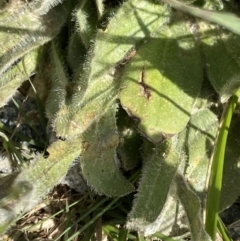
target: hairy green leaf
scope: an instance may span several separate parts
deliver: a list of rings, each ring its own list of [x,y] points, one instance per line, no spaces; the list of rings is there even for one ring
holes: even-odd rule
[[[115,121],[116,108],[114,104],[102,117],[99,121],[92,126],[83,137],[84,145],[84,149],[81,155],[80,161],[83,175],[87,181],[89,185],[93,187],[98,193],[103,194],[109,196],[123,196],[135,190],[132,184],[124,178],[117,165],[118,159],[116,153],[116,148],[119,142],[119,138],[117,133],[116,120]]]
[[[19,88],[23,82],[31,76],[34,72],[36,70],[38,57],[39,56],[39,52],[41,52],[41,49],[37,49],[32,51],[24,56],[21,60],[21,61],[16,64],[10,69],[1,76],[0,81],[0,107],[4,106],[10,99],[14,94],[17,88]]]
[[[29,5],[32,10],[36,13],[40,15],[43,15],[47,13],[54,7],[58,5],[58,4],[63,2],[65,0],[32,0]]]
[[[192,241],[211,241],[211,239],[208,235],[204,230],[204,226],[202,221],[203,219],[201,205],[200,199],[197,196],[191,189],[187,184],[184,178],[180,173],[175,176],[175,180],[177,188],[177,194],[184,208],[187,215],[191,232]]]
[[[187,162],[185,168],[185,175],[188,182],[191,187],[198,195],[203,201],[205,197],[206,199],[205,193],[207,173],[213,149],[214,143],[217,133],[219,123],[217,117],[213,112],[208,109],[202,109],[191,117],[189,124],[188,130],[186,136],[186,154],[188,157]]]
[[[17,1],[12,1],[12,4],[5,9],[0,15],[0,76],[14,63],[20,58],[30,51],[45,43],[54,37],[59,31],[66,19],[66,11],[64,7],[60,8],[55,8],[47,14],[43,16],[38,15],[33,13],[26,3]]]
[[[123,81],[121,86],[120,99],[122,105],[127,111],[131,115],[138,118],[139,122],[138,128],[147,138],[156,143],[162,141],[162,134],[166,136],[176,134],[183,130],[190,118],[194,102],[199,93],[202,83],[202,66],[199,49],[191,32],[191,24],[179,20],[185,16],[179,15],[174,18],[168,28],[163,28],[160,33],[153,36],[137,49],[137,52],[125,69],[122,77]]]
[[[51,89],[46,102],[45,108],[47,117],[52,121],[53,117],[55,117],[60,108],[66,104],[65,102],[67,94],[66,92],[66,88],[69,80],[69,77],[66,72],[62,56],[60,51],[57,45],[56,41],[52,41],[51,44],[51,63],[50,67],[51,77]]]
[[[16,177],[14,181],[10,180],[8,189],[9,194],[2,198],[0,205],[0,211],[6,213],[7,217],[4,221],[0,219],[0,231],[3,232],[8,225],[14,221],[17,214],[28,211],[36,205],[47,192],[57,184],[61,177],[65,175],[71,162],[78,156],[82,150],[81,139],[75,139],[70,141],[57,141],[52,144],[47,150],[49,154],[49,158],[40,157],[34,165],[22,172]]]
[[[94,0],[97,7],[98,15],[98,19],[99,19],[103,16],[104,10],[104,5],[103,0]]]
[[[178,138],[170,138],[165,141],[161,144],[153,149],[151,155],[147,154],[147,159],[144,164],[142,177],[138,191],[137,197],[134,202],[133,208],[128,217],[128,221],[127,226],[128,228],[144,232],[148,226],[154,222],[157,218],[161,212],[164,206],[166,201],[169,194],[170,187],[175,175],[179,164],[184,158],[179,151],[177,147]],[[145,149],[149,151],[149,148]]]
[[[144,38],[150,36],[150,34],[158,30],[162,25],[168,21],[169,17],[169,13],[166,7],[158,5],[150,1],[143,1],[131,0],[124,3],[110,21],[105,31],[99,30],[96,36],[95,43],[88,54],[88,58],[83,75],[78,79],[78,88],[75,88],[72,102],[62,111],[64,114],[69,112],[69,114],[64,116],[65,120],[61,120],[60,122],[56,122],[55,128],[58,135],[69,137],[83,133],[90,125],[100,118],[117,97],[119,85],[119,81],[115,80],[119,73],[115,68],[128,54],[131,49]]]
[[[187,181],[187,184],[202,202],[205,197],[205,185],[208,167],[214,140],[218,126],[218,120],[215,114],[213,114],[210,110],[206,109],[201,109],[192,115],[187,127],[184,131],[179,134],[178,139],[177,146],[175,149],[180,151],[179,154],[183,160],[178,167],[178,172],[183,173]],[[188,221],[186,223],[187,215],[183,204],[179,203],[175,185],[171,184],[167,198],[161,212],[153,223],[147,226],[145,233],[149,234],[158,231],[168,236],[174,237],[178,237],[185,234],[189,231],[190,227]],[[145,151],[149,153],[149,149]],[[201,213],[203,210],[201,206]],[[161,182],[165,183],[164,180]]]
[[[222,101],[226,101],[240,85],[240,62],[239,58],[240,52],[240,37],[221,28],[215,25],[212,25],[206,22],[201,21],[200,20],[198,24],[201,35],[202,48],[208,77],[213,86],[217,92],[220,96]]]
[[[68,47],[68,51],[67,58],[68,64],[75,75],[75,80],[78,76],[79,79],[79,75],[74,73],[79,72],[80,72],[81,75],[83,70],[83,65],[85,58],[86,53],[86,49],[81,40],[77,32],[75,30],[71,36]]]
[[[80,37],[80,38],[86,49],[90,48],[91,40],[93,40],[93,37],[97,30],[98,16],[97,9],[95,8],[95,4],[93,0],[88,0],[86,1],[81,1],[78,7],[77,8],[75,15],[77,26],[77,32]]]

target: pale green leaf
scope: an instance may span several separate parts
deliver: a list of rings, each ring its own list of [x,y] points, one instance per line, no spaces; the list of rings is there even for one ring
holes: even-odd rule
[[[161,29],[160,34],[154,35],[138,48],[136,54],[125,68],[122,78],[123,82],[121,85],[120,100],[122,105],[130,115],[137,118],[139,122],[138,128],[140,132],[156,144],[162,140],[162,134],[166,136],[176,134],[182,131],[189,121],[195,99],[198,95],[202,84],[202,66],[199,48],[191,32],[190,25],[180,20],[186,18],[180,14],[175,17],[169,27]]]
[[[29,5],[32,10],[36,13],[40,15],[43,15],[47,13],[53,8],[64,1],[65,0],[32,0]]]
[[[180,173],[175,176],[175,180],[177,188],[177,194],[185,210],[187,217],[188,217],[189,225],[191,232],[192,241],[211,241],[211,239],[208,235],[204,229],[202,212],[201,203],[200,199],[197,196],[191,189],[187,184],[184,178]]]
[[[86,49],[88,49],[89,48],[91,44],[91,40],[93,40],[94,34],[97,32],[98,14],[95,4],[93,0],[88,0],[86,1],[81,1],[75,12],[76,23],[77,32],[80,38]]]
[[[97,7],[98,15],[98,19],[99,19],[103,16],[104,10],[104,3],[103,2],[105,1],[101,0],[95,0],[95,3]]]
[[[47,117],[52,121],[53,117],[55,117],[60,108],[66,104],[67,89],[66,89],[69,79],[69,77],[66,70],[61,52],[58,46],[56,41],[52,41],[51,44],[50,55],[51,60],[50,58],[51,63],[49,67],[51,76],[51,89],[46,102],[45,108]]]
[[[116,120],[115,121],[116,108],[114,104],[102,117],[99,121],[92,126],[83,137],[84,149],[81,155],[80,163],[81,165],[83,175],[87,182],[96,192],[109,196],[122,196],[134,191],[134,187],[122,174],[119,169],[117,165],[118,160],[116,152],[116,148],[119,142],[119,138],[117,133]]]
[[[1,76],[0,81],[0,107],[4,106],[10,99],[14,94],[16,90],[20,87],[22,83],[32,75],[35,71],[37,66],[37,62],[41,48],[34,50],[27,54],[22,58],[20,62],[15,65]]]
[[[203,21],[199,21],[198,24],[201,37],[202,48],[205,61],[206,69],[208,77],[213,86],[217,92],[220,96],[222,101],[226,101],[234,92],[240,85],[240,61],[239,57],[240,53],[240,37],[217,26]]]
[[[203,201],[205,197],[205,190],[207,174],[208,169],[218,128],[219,123],[217,117],[213,112],[208,109],[202,109],[192,116],[189,123],[188,131],[186,135],[186,146],[187,150],[186,154],[188,157],[185,169],[185,176],[192,188],[198,195]]]
[[[55,127],[57,134],[69,138],[75,135],[81,134],[89,128],[91,124],[100,118],[117,97],[119,85],[119,81],[115,80],[120,74],[115,68],[128,54],[131,49],[143,39],[150,36],[153,32],[158,31],[161,26],[168,21],[169,17],[168,9],[164,6],[161,6],[150,1],[143,1],[131,0],[124,3],[110,21],[105,31],[99,30],[96,36],[95,44],[89,52],[83,75],[75,82],[79,83],[74,92],[72,102],[62,110],[65,120],[56,121]]]
[[[168,197],[170,188],[178,167],[179,163],[184,160],[184,156],[181,153],[176,146],[177,138],[168,139],[158,146],[154,147],[154,148],[149,155],[149,148],[144,149],[148,152],[146,157],[148,158],[145,162],[143,169],[142,177],[140,183],[137,196],[134,202],[133,208],[128,217],[127,227],[138,231],[145,232],[147,228],[149,228],[158,217],[162,210]]]
[[[30,51],[45,43],[53,38],[60,30],[66,19],[66,10],[64,7],[60,8],[55,8],[47,14],[43,16],[39,16],[31,11],[30,7],[27,7],[23,0],[19,6],[19,1],[12,1],[12,5],[7,8],[0,15],[0,76],[14,63],[20,58]]]
[[[177,148],[180,152],[182,144],[185,148],[179,153],[183,159],[178,168],[178,172],[184,173],[188,184],[192,189],[193,192],[202,202],[206,196],[205,189],[205,185],[209,163],[218,126],[218,120],[215,114],[209,110],[204,108],[197,111],[192,115],[187,128],[178,135],[178,144]],[[159,231],[167,236],[176,237],[186,235],[190,228],[189,224],[186,220],[187,216],[183,204],[179,203],[174,185],[171,186],[169,191],[169,195],[166,200],[163,209],[155,221],[148,227],[147,231]],[[201,206],[201,208],[201,214],[203,211]]]
[[[15,179],[16,180],[9,179],[8,186],[5,196],[1,200],[0,209],[8,215],[7,219],[3,220],[0,219],[0,232],[3,232],[7,226],[12,223],[20,212],[24,212],[28,211],[36,205],[47,193],[47,192],[57,184],[61,177],[65,175],[71,162],[81,153],[82,149],[82,144],[81,139],[76,139],[69,141],[57,141],[52,144],[47,150],[49,154],[49,158],[40,157],[34,165],[20,173]]]

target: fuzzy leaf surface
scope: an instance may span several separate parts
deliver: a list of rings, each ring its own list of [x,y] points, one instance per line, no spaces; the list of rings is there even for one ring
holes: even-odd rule
[[[78,156],[82,150],[81,141],[80,139],[76,139],[69,141],[57,141],[52,144],[47,150],[49,154],[49,158],[40,157],[36,164],[22,172],[16,177],[14,181],[10,179],[10,183],[13,185],[8,186],[9,195],[7,195],[1,199],[0,207],[0,211],[4,212],[7,218],[0,223],[0,231],[4,232],[5,228],[13,222],[15,218],[20,212],[24,212],[28,211],[36,205],[47,192],[57,184],[61,177],[65,175],[71,162]]]
[[[89,49],[91,42],[92,39],[93,41],[93,37],[97,30],[97,25],[98,21],[97,10],[95,6],[95,4],[93,0],[89,0],[85,1],[81,1],[76,11],[75,16],[77,23],[77,32],[81,39],[83,44],[84,44],[85,48]]]
[[[161,144],[153,149],[151,154],[147,153],[146,156],[148,158],[145,162],[143,170],[142,178],[139,187],[137,196],[134,202],[133,208],[128,217],[127,227],[131,229],[137,230],[142,232],[145,231],[146,227],[155,221],[161,212],[166,201],[169,193],[170,187],[176,173],[178,166],[181,161],[183,157],[180,156],[180,153],[176,147],[177,139],[169,138]],[[149,151],[149,148],[144,149]]]
[[[185,131],[181,132],[178,137],[179,143],[177,147],[179,151],[182,144],[183,145],[181,155],[184,159],[180,164],[178,168],[178,172],[183,173],[188,185],[196,196],[202,201],[205,196],[204,190],[209,162],[211,156],[211,152],[213,148],[213,142],[217,132],[218,124],[218,120],[215,114],[208,109],[201,109],[192,115]],[[188,219],[185,211],[184,204],[179,203],[178,196],[175,185],[171,185],[169,195],[166,200],[163,209],[155,221],[147,226],[145,233],[150,234],[158,231],[168,236],[174,237],[178,237],[190,230],[189,222],[184,221]]]
[[[4,106],[10,99],[14,94],[16,89],[21,86],[22,83],[33,74],[36,69],[37,65],[38,55],[40,49],[36,49],[38,50],[34,50],[27,54],[22,58],[20,62],[15,65],[1,76],[0,81],[0,94],[1,92],[0,99],[0,107]]]
[[[30,7],[33,11],[34,9],[34,12],[40,15],[43,15],[47,13],[53,8],[64,1],[65,0],[33,0],[32,2],[31,0]]]
[[[99,20],[102,16],[104,12],[104,1],[102,0],[94,0],[97,7],[98,17]]]
[[[77,32],[78,31],[74,31],[71,36],[68,47],[68,51],[67,60],[68,64],[73,72],[74,73],[76,73],[78,71],[82,73],[82,68],[84,61],[84,57],[86,54],[86,50],[85,46],[81,42],[81,40]],[[75,78],[76,80],[76,76],[75,74]],[[77,76],[79,77],[78,74]]]
[[[68,79],[69,77],[66,72],[63,60],[61,54],[60,50],[57,46],[56,42],[52,40],[51,45],[51,55],[50,53],[51,59],[50,69],[51,75],[51,88],[45,107],[47,117],[51,120],[57,113],[61,107],[61,106],[65,105],[66,95],[67,95],[66,91],[66,87],[68,83]]]
[[[177,194],[184,208],[188,218],[191,232],[192,241],[211,241],[211,239],[204,229],[204,226],[202,220],[202,212],[200,199],[197,196],[191,189],[187,184],[184,178],[181,174],[177,174],[175,178],[175,180],[177,188]]]
[[[162,140],[162,132],[165,136],[176,134],[183,130],[190,118],[194,101],[200,90],[202,83],[202,66],[199,48],[190,29],[191,23],[179,20],[184,18],[183,14],[179,14],[173,18],[168,27],[162,29],[160,34],[155,34],[137,49],[137,52],[125,69],[122,78],[123,82],[121,86],[120,99],[122,105],[127,111],[131,115],[138,118],[139,122],[138,128],[140,132],[156,144]]]
[[[187,134],[186,135],[186,154],[188,157],[185,169],[185,176],[188,182],[191,187],[198,195],[202,201],[205,197],[205,188],[207,173],[214,144],[215,139],[217,134],[218,126],[219,125],[217,116],[213,112],[208,109],[202,109],[193,115],[190,120]]]
[[[19,1],[13,1],[4,11],[0,13],[0,76],[16,61],[27,53],[50,40],[57,34],[64,23],[66,19],[67,13],[65,7],[57,7],[53,9],[47,14],[43,16],[40,16],[32,12],[30,8],[22,0],[18,6]]]
[[[119,137],[117,133],[116,121],[115,117],[116,109],[114,104],[102,117],[99,121],[92,126],[83,137],[84,145],[84,149],[81,155],[80,164],[81,164],[82,172],[84,177],[87,181],[89,185],[93,187],[98,193],[103,194],[109,196],[123,196],[132,192],[134,189],[133,185],[123,176],[119,169],[117,165],[117,161],[116,148],[119,142]]]
[[[150,34],[158,30],[162,25],[168,21],[169,17],[168,9],[164,6],[156,4],[151,1],[144,0],[140,2],[136,0],[129,0],[122,5],[110,21],[105,31],[99,30],[96,36],[95,43],[89,52],[83,74],[78,81],[79,84],[74,93],[72,102],[62,110],[63,116],[60,121],[56,120],[55,128],[58,135],[70,138],[76,135],[82,134],[93,123],[100,118],[117,97],[119,86],[119,81],[114,81],[119,74],[115,69],[116,65],[126,57],[130,49],[131,49],[144,38],[150,36]]]
[[[239,60],[240,52],[240,36],[234,34],[223,29],[218,26],[205,22],[199,21],[198,25],[201,36],[202,47],[206,66],[207,74],[210,81],[216,91],[220,95],[222,103],[226,101],[240,85],[240,58]]]

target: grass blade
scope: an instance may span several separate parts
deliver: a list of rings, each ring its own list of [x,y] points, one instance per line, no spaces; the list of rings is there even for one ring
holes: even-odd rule
[[[236,34],[240,35],[240,30],[239,26],[240,24],[240,20],[238,16],[234,14],[226,12],[213,11],[207,10],[202,9],[188,5],[179,1],[173,0],[163,0],[163,2],[164,2],[179,10],[186,12],[196,17],[198,17],[206,20],[220,25],[231,31]]]
[[[232,116],[234,112],[238,99],[240,95],[240,91],[237,91],[230,99],[227,106],[226,111],[223,115],[222,120],[220,127],[218,136],[216,140],[216,144],[213,155],[211,171],[209,181],[207,198],[206,207],[206,221],[205,226],[206,230],[212,239],[215,240],[217,225],[220,198],[222,186],[223,169],[225,152],[227,139]]]
[[[223,241],[232,241],[232,240],[225,226],[220,217],[218,217],[217,226],[218,230],[222,237]]]

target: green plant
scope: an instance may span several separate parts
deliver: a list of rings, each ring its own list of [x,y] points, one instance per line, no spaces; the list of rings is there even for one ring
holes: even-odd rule
[[[234,140],[238,139],[238,129],[239,121],[233,110],[227,109],[226,116],[233,119],[233,126],[229,123],[221,125],[220,132],[227,127],[228,144],[216,136],[221,121],[219,117],[225,108],[227,102],[236,106],[238,95],[234,94],[239,86],[240,66],[239,57],[240,51],[239,36],[221,27],[172,9],[168,4],[202,18],[222,25],[238,34],[239,19],[231,15],[209,9],[220,10],[224,5],[219,1],[204,1],[201,9],[173,0],[164,0],[165,3],[152,0],[127,0],[115,10],[102,1],[87,0],[67,2],[33,0],[28,3],[21,1],[6,3],[2,0],[0,4],[1,31],[0,36],[1,45],[0,56],[1,106],[5,105],[25,78],[35,74],[33,82],[37,84],[41,80],[44,88],[39,95],[45,97],[45,112],[51,125],[59,138],[48,147],[48,157],[40,157],[37,163],[12,178],[7,192],[0,202],[0,233],[4,232],[11,224],[18,213],[26,211],[38,203],[66,172],[73,159],[79,156],[82,173],[87,182],[97,193],[113,197],[120,197],[135,191],[135,186],[125,177],[118,164],[122,162],[123,171],[133,171],[142,164],[142,172],[132,210],[128,214],[127,227],[147,236],[159,231],[168,236],[175,237],[182,237],[190,232],[192,240],[214,240],[218,216],[218,212],[230,205],[239,196],[239,169],[238,165],[239,151]],[[206,184],[212,174],[217,171],[217,155],[221,153],[221,164],[224,165],[217,179],[221,181],[217,191],[212,189],[215,178],[211,177],[210,185]],[[209,208],[213,202],[210,195],[217,192],[219,205],[214,211]],[[232,0],[224,6],[227,11],[235,12],[233,4]],[[212,211],[215,221],[209,223],[209,216]],[[212,153],[213,157],[213,170],[209,172]],[[206,210],[206,232],[204,224],[204,214]],[[207,208],[205,205],[207,188],[208,190]],[[221,144],[227,151],[217,149]],[[68,20],[74,18],[74,25]],[[213,152],[215,141],[218,145]]]

